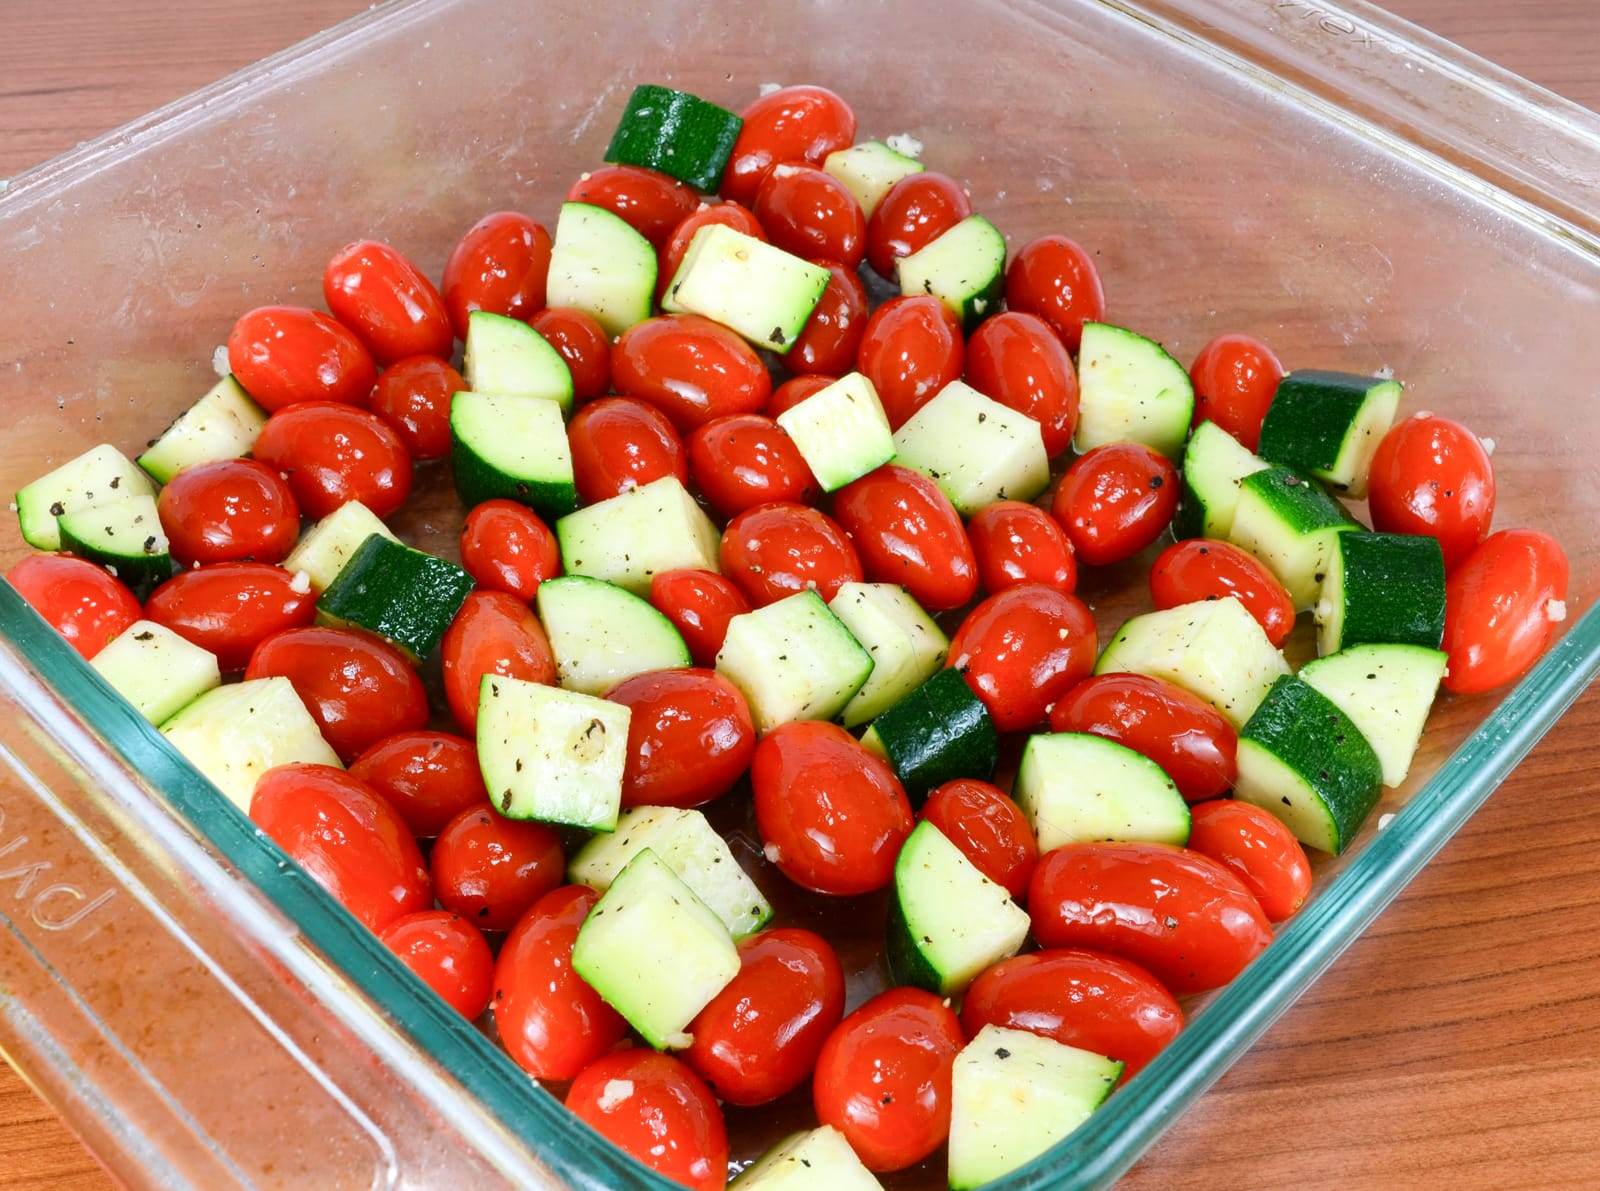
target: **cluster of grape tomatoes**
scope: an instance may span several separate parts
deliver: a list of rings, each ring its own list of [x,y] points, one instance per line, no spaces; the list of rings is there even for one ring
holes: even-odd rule
[[[1092,256],[1063,235],[1047,235],[1016,250],[1005,280],[1005,306],[968,334],[937,298],[909,294],[870,308],[859,265],[882,275],[972,212],[961,184],[932,170],[900,180],[868,219],[821,160],[855,141],[855,114],[822,87],[787,87],[750,104],[718,202],[648,169],[609,165],[576,181],[567,197],[612,209],[658,248],[664,285],[700,227],[722,222],[826,266],[832,279],[775,385],[767,363],[735,333],[693,314],[651,317],[612,341],[587,314],[544,305],[551,236],[522,213],[489,214],[454,247],[438,287],[392,246],[364,240],[337,253],[324,272],[325,312],[280,305],[246,313],[227,340],[233,374],[270,416],[251,456],[186,469],[161,491],[159,512],[181,570],[143,604],[105,570],[59,554],[27,557],[7,578],[86,657],[143,615],[215,653],[225,670],[288,678],[348,769],[298,764],[270,771],[255,790],[251,817],[452,1006],[471,1019],[485,1014],[511,1057],[537,1078],[564,1083],[572,1110],[638,1159],[690,1187],[722,1187],[730,1149],[721,1105],[764,1105],[810,1081],[817,1117],[841,1130],[872,1170],[903,1169],[938,1149],[948,1129],[951,1063],[965,1040],[988,1022],[1035,1031],[1142,1067],[1180,1030],[1179,996],[1225,984],[1307,897],[1312,875],[1302,848],[1273,816],[1223,798],[1234,780],[1235,731],[1211,706],[1160,679],[1092,672],[1098,643],[1092,613],[1075,595],[1079,569],[1125,561],[1158,541],[1180,499],[1172,462],[1135,442],[1096,447],[1067,466],[1046,507],[1002,500],[964,523],[932,481],[892,463],[846,486],[827,501],[775,416],[851,369],[868,376],[896,428],[956,378],[1039,421],[1051,456],[1065,452],[1077,421],[1076,351],[1083,321],[1103,318],[1106,300]],[[525,318],[568,362],[579,407],[568,426],[577,490],[587,504],[669,475],[687,482],[722,521],[721,570],[657,574],[649,598],[681,630],[698,668],[640,675],[609,694],[633,709],[622,804],[695,807],[728,794],[748,772],[759,831],[785,877],[808,891],[846,898],[881,890],[917,817],[926,818],[1029,910],[1038,947],[982,973],[958,1008],[920,989],[892,988],[846,1013],[845,969],[826,939],[783,925],[743,940],[740,972],[691,1025],[692,1046],[674,1056],[627,1044],[626,1023],[571,970],[572,943],[597,894],[566,882],[564,840],[547,825],[504,819],[489,806],[472,742],[480,677],[490,673],[555,683],[555,660],[529,601],[561,567],[555,536],[529,508],[495,499],[466,512],[459,557],[477,584],[441,644],[443,710],[400,650],[363,632],[313,625],[314,597],[283,566],[302,524],[357,499],[385,518],[407,501],[416,468],[449,454],[449,399],[464,383],[450,360],[474,310]],[[829,597],[852,579],[900,583],[929,611],[964,610],[949,655],[1003,733],[1048,726],[1110,737],[1159,762],[1194,808],[1190,845],[1078,844],[1041,856],[1024,814],[997,785],[964,778],[936,789],[916,814],[891,769],[837,725],[796,721],[757,739],[740,691],[710,669],[732,616],[808,588]],[[1440,415],[1415,415],[1392,428],[1371,469],[1374,528],[1439,537],[1449,566],[1446,687],[1461,693],[1497,687],[1524,672],[1550,639],[1542,593],[1566,567],[1550,540],[1527,530],[1487,535],[1496,491],[1489,457],[1473,432]],[[1188,540],[1161,551],[1148,573],[1155,607],[1234,596],[1279,646],[1296,620],[1288,594],[1262,563],[1223,541]],[[1264,343],[1233,334],[1210,342],[1192,363],[1198,410],[1252,449],[1282,369]],[[441,710],[461,733],[436,730]]]

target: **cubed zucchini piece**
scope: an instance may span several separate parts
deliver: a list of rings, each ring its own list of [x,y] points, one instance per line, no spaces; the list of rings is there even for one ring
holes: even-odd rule
[[[477,392],[501,396],[538,397],[556,402],[563,412],[570,410],[573,402],[573,385],[569,368],[561,354],[525,321],[477,309],[469,314],[463,357],[463,378],[469,388]]]
[[[1191,603],[1134,617],[1121,626],[1099,658],[1095,673],[1132,672],[1167,680],[1210,702],[1237,728],[1248,720],[1278,676],[1288,673],[1287,662],[1267,638],[1263,629],[1238,600],[1228,598]]]
[[[348,501],[316,524],[304,534],[283,564],[284,570],[306,573],[313,590],[319,594],[331,586],[350,559],[369,537],[376,535],[397,543],[400,539],[360,501]]]
[[[963,382],[957,380],[946,386],[893,434],[898,462],[932,477],[962,516],[968,518],[987,505],[1006,499],[1030,501],[1046,489],[1051,474],[1039,422],[988,397]]]
[[[1067,732],[1031,736],[1025,745],[1012,794],[1032,824],[1042,853],[1068,844],[1110,841],[1157,842],[1181,846],[1188,843],[1191,813],[1172,779],[1154,761],[1116,742],[1097,735]]]
[[[590,912],[579,931],[572,953],[572,969],[631,1024],[649,1044],[659,1049],[687,1047],[693,1039],[684,1031],[699,1013],[738,973],[740,964],[735,944],[722,920],[648,847],[633,857]]]
[[[490,673],[480,683],[476,743],[482,775],[494,809],[506,818],[527,819],[610,832],[617,822],[631,713],[628,707],[580,693]]]
[[[781,413],[776,420],[796,445],[824,492],[832,492],[895,458],[895,443],[889,423],[872,382],[859,372],[852,372]]]
[[[156,496],[156,487],[147,474],[110,444],[101,444],[63,464],[18,491],[15,500],[21,537],[37,550],[54,551],[61,549],[58,518],[79,510],[136,496]]]
[[[469,575],[455,564],[411,548],[376,533],[368,537],[317,601],[318,620],[330,625],[363,629],[386,638],[417,661],[430,655],[475,584]]]
[[[695,95],[659,85],[643,84],[634,88],[605,153],[604,161],[636,166],[663,172],[701,191],[715,193],[744,121],[737,115]]]
[[[605,580],[642,597],[648,594],[654,575],[674,569],[696,569],[719,572],[720,535],[713,523],[675,476],[667,476],[571,513],[558,521],[555,527],[565,573]]]
[[[171,744],[223,793],[240,811],[247,815],[257,779],[276,766],[299,762],[342,767],[341,762],[287,678],[276,676],[216,687],[188,703],[160,728]]]
[[[716,223],[698,229],[661,302],[667,312],[699,314],[732,329],[750,342],[781,354],[786,353],[804,328],[831,277],[828,270],[728,226]]]
[[[870,676],[875,663],[815,591],[806,591],[732,618],[715,667],[741,690],[750,706],[758,731],[765,732],[787,721],[807,719],[829,720],[839,714]]]
[[[133,623],[96,654],[90,665],[149,722],[160,725],[206,692],[221,685],[219,666],[215,655],[151,620],[140,620]]]
[[[207,463],[245,456],[249,453],[268,416],[246,393],[232,375],[223,377],[169,426],[137,459],[137,463],[159,483],[166,484],[183,469]]]
[[[845,707],[839,719],[847,727],[855,727],[871,721],[932,677],[941,668],[949,650],[949,637],[905,589],[893,584],[848,582],[841,585],[828,606],[871,657],[874,663],[870,676]]]
[[[773,914],[771,906],[736,860],[726,841],[711,827],[704,814],[698,810],[655,806],[636,806],[622,813],[613,832],[595,836],[574,855],[568,869],[569,879],[604,894],[618,875],[639,852],[647,848],[670,867],[717,916],[737,940],[759,930]]]
[[[570,575],[541,582],[536,595],[537,609],[555,658],[560,686],[592,695],[604,695],[625,679],[641,673],[689,667],[693,660],[681,635],[670,621],[646,601],[613,584],[581,576]]]
[[[575,509],[577,502],[570,447],[559,403],[534,397],[462,392],[453,396],[450,415],[453,475],[457,491],[468,508],[490,499],[503,498],[525,504],[546,516],[560,516]]]

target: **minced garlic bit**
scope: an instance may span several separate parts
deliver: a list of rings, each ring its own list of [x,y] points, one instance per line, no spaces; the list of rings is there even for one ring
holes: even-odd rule
[[[768,862],[775,864],[779,864],[781,857],[781,852],[778,845],[769,842],[764,845],[763,850],[763,854]]]
[[[635,1088],[633,1081],[624,1079],[608,1080],[595,1104],[603,1111],[608,1111],[625,1102],[633,1095]]]
[[[1567,606],[1565,600],[1552,599],[1547,602],[1545,609],[1546,618],[1553,623],[1559,623],[1565,620],[1567,615]]]
[[[1496,446],[1496,441],[1491,437],[1485,436],[1481,436],[1479,441],[1486,455],[1493,456]]]
[[[783,85],[775,82],[764,82],[758,86],[758,95],[764,97],[783,89]]]
[[[891,135],[885,138],[885,144],[895,152],[911,158],[919,158],[924,148],[924,143],[908,133],[900,133]]]
[[[1380,831],[1386,829],[1397,816],[1393,813],[1385,813],[1379,817],[1377,825]]]
[[[226,344],[220,344],[214,350],[211,361],[214,372],[217,376],[222,377],[228,376],[231,372],[231,364]]]
[[[308,572],[304,570],[296,570],[290,585],[291,590],[299,594],[309,593],[311,589],[311,579]]]

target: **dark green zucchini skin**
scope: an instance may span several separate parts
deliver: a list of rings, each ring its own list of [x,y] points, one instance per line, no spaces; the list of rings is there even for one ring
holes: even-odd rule
[[[1364,403],[1375,390],[1385,386],[1398,388],[1396,382],[1375,377],[1323,370],[1297,370],[1282,377],[1263,423],[1256,453],[1267,461],[1306,471],[1323,471],[1334,467]]]
[[[716,192],[742,127],[742,117],[692,94],[657,85],[647,84],[635,87],[603,158],[607,162],[637,166],[663,172],[707,194]]]
[[[1255,742],[1301,778],[1320,797],[1333,823],[1338,851],[1343,849],[1359,830],[1381,796],[1381,765],[1369,742],[1344,712],[1319,691],[1295,676],[1285,674],[1276,680],[1263,701],[1240,732],[1240,739]]]
[[[942,976],[929,962],[911,933],[896,887],[892,886],[889,902],[886,935],[886,959],[892,979],[896,985],[917,987],[939,994],[942,986]]]
[[[945,668],[873,721],[873,728],[914,807],[940,784],[958,778],[991,778],[998,762],[999,737],[988,711],[957,671]]]
[[[430,655],[475,584],[461,567],[373,533],[356,551],[318,601],[318,615],[324,622],[364,629],[390,640],[416,660]]]
[[[1438,649],[1443,637],[1446,606],[1445,568],[1439,541],[1431,536],[1369,533],[1342,534],[1336,547],[1342,554],[1344,603],[1339,649],[1361,644],[1403,644]]]

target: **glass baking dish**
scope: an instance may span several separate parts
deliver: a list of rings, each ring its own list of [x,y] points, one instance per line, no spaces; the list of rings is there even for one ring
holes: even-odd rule
[[[821,81],[851,99],[866,137],[907,131],[926,143],[925,159],[960,178],[1014,243],[1061,229],[1097,251],[1114,320],[1160,336],[1181,360],[1223,329],[1259,332],[1292,364],[1394,372],[1409,384],[1404,412],[1435,407],[1495,439],[1500,526],[1533,525],[1558,535],[1573,563],[1566,635],[1511,694],[1441,700],[1408,786],[1389,795],[1352,853],[1319,866],[1316,897],[1236,983],[1201,1002],[1180,1039],[1070,1139],[1003,1183],[1007,1187],[1100,1187],[1126,1169],[1362,931],[1547,730],[1600,667],[1600,423],[1591,406],[1600,363],[1600,120],[1369,6],[1304,0],[749,1],[733,9],[669,0],[606,14],[579,0],[425,0],[382,7],[12,181],[0,199],[0,410],[9,429],[0,487],[9,490],[92,444],[142,442],[208,385],[213,351],[242,309],[273,301],[318,303],[321,264],[358,234],[394,240],[435,276],[456,236],[484,211],[514,206],[549,220],[570,178],[597,162],[622,98],[637,80],[667,82],[739,106],[764,82]],[[134,1186],[664,1186],[577,1124],[479,1032],[451,1014],[255,830],[0,584],[0,1046],[120,1179]],[[1137,605],[1140,569],[1132,564],[1086,580],[1103,634]],[[452,554],[457,521],[425,504],[397,526],[422,547]],[[0,535],[0,566],[26,551],[9,522]],[[853,1004],[881,979],[869,964],[852,981]],[[888,1185],[938,1182],[932,1165]]]

